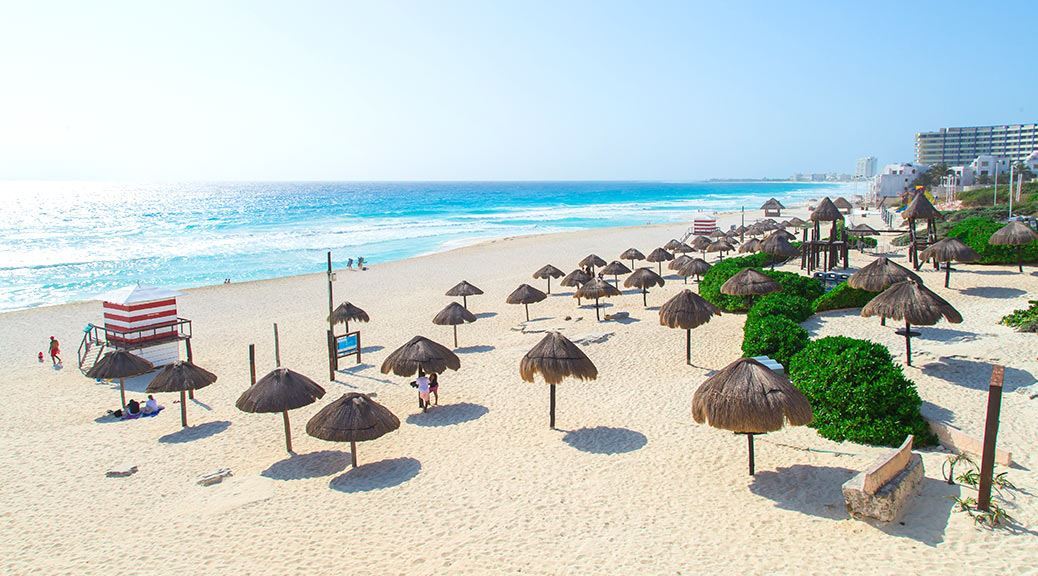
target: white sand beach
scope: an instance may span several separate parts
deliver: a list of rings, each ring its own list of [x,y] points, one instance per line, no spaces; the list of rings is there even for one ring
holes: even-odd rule
[[[978,529],[965,513],[953,513],[951,496],[970,493],[940,478],[946,451],[923,449],[927,477],[899,523],[883,524],[849,518],[840,485],[889,449],[823,440],[811,427],[793,427],[757,438],[756,476],[747,476],[745,438],[691,421],[692,392],[711,374],[741,356],[743,314],[724,314],[692,332],[694,368],[684,365],[684,332],[660,326],[655,308],[686,286],[671,273],[664,288],[649,291],[647,310],[634,290],[607,301],[604,312],[629,312],[629,320],[596,323],[593,307],[578,308],[571,290],[552,283],[552,296],[530,307],[532,321],[520,332],[523,309],[504,300],[522,282],[544,289],[530,274],[547,263],[569,272],[589,252],[611,261],[629,246],[647,252],[684,233],[688,223],[581,231],[497,240],[357,271],[338,271],[336,303],[348,300],[370,313],[371,323],[362,324],[363,364],[346,362],[333,383],[328,381],[325,341],[327,298],[324,274],[190,289],[179,300],[179,315],[192,320],[194,361],[220,377],[188,403],[189,428],[181,430],[175,395],[160,395],[166,410],[155,418],[126,421],[98,419],[119,404],[118,385],[88,380],[74,366],[83,325],[101,320],[100,302],[85,302],[0,314],[0,364],[5,368],[0,403],[0,574],[535,574],[1038,574],[1038,400],[1016,390],[1034,384],[1038,368],[1036,338],[997,324],[1002,316],[1035,298],[1038,274],[1033,267],[956,265],[951,289],[943,289],[943,272],[921,271],[925,282],[961,312],[965,322],[924,327],[912,344],[915,366],[904,369],[924,400],[923,414],[981,434],[991,363],[1007,366],[998,446],[1014,454],[1008,477],[1021,489],[1008,510],[1027,531],[1015,533]],[[450,300],[443,292],[465,279],[486,292],[467,301],[478,321],[459,327],[461,370],[442,374],[439,405],[423,415],[407,379],[379,373],[384,357],[416,334],[451,345],[451,328],[430,321]],[[285,451],[281,416],[241,413],[233,403],[249,384],[247,346],[256,343],[260,376],[274,367],[273,322],[279,325],[282,363],[327,387],[324,399],[291,413],[295,456]],[[306,436],[305,422],[322,407],[349,391],[371,393],[402,420],[400,430],[358,446],[359,469],[349,467],[349,447]],[[549,329],[574,338],[597,333],[608,337],[583,349],[600,370],[596,381],[559,384],[557,431],[548,427],[548,386],[519,379],[519,360]],[[805,324],[813,336],[845,335],[882,342],[901,360],[905,342],[889,328],[852,310],[817,314]],[[35,358],[52,334],[63,343],[65,369],[55,371]],[[214,486],[196,486],[198,475],[229,467],[234,475]],[[123,465],[139,467],[132,477],[107,478],[106,470]],[[143,400],[145,379],[128,381],[129,396]],[[873,256],[852,251],[852,269],[868,263]],[[782,218],[808,216],[804,207],[783,212]]]

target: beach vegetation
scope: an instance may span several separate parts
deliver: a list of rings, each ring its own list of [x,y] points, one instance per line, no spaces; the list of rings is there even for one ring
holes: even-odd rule
[[[702,297],[716,306],[726,312],[738,312],[748,310],[752,300],[748,297],[727,295],[720,292],[720,288],[726,281],[744,268],[755,268],[759,269],[769,263],[769,255],[761,253],[751,254],[752,255],[728,258],[713,265],[702,278],[699,285],[699,292]]]
[[[795,323],[799,323],[808,319],[813,314],[811,301],[801,296],[780,292],[766,295],[756,301],[747,314],[746,323],[749,324],[767,317],[779,316],[787,318]]]
[[[1022,332],[1038,332],[1038,300],[1029,300],[1029,308],[1016,310],[1002,318],[999,323],[1008,326],[1013,327]]]
[[[807,331],[792,320],[783,316],[774,315],[755,318],[751,321],[749,317],[744,327],[744,338],[742,346],[743,357],[767,356],[783,365],[788,366],[792,357],[803,349],[809,343],[809,336]]]
[[[948,237],[957,238],[974,250],[981,256],[979,263],[986,264],[1017,264],[1017,246],[992,245],[988,243],[991,236],[1005,225],[1001,222],[990,218],[980,217],[970,217],[955,223],[947,233]],[[1021,254],[1024,262],[1038,262],[1038,242],[1032,242],[1023,247]]]
[[[779,283],[782,287],[781,292],[783,294],[799,296],[809,301],[813,301],[825,292],[823,283],[814,278],[790,272],[767,270],[764,273]]]
[[[846,282],[842,282],[834,288],[813,301],[812,306],[814,312],[819,312],[823,311],[856,308],[861,308],[877,295],[878,293],[850,287]]]
[[[833,336],[811,341],[791,359],[787,371],[793,384],[806,395],[814,411],[813,425],[823,437],[836,441],[850,441],[863,444],[897,447],[909,433],[914,436],[916,446],[934,445],[937,441],[920,413],[921,401],[914,383],[905,377],[900,366],[895,364],[887,348],[874,342],[839,336]]]

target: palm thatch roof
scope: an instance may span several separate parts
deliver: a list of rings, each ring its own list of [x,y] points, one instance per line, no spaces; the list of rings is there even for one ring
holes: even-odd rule
[[[691,246],[696,250],[703,251],[710,245],[712,241],[708,237],[700,235],[693,239]]]
[[[623,274],[631,273],[631,269],[621,262],[617,261],[613,261],[600,270],[601,274],[617,276]]]
[[[105,353],[87,372],[86,376],[91,378],[112,380],[132,377],[148,373],[155,369],[154,365],[149,361],[125,350],[117,350]]]
[[[916,194],[902,213],[902,218],[906,219],[919,219],[923,220],[936,219],[944,219],[943,215],[936,209],[924,193],[916,193]]]
[[[456,302],[451,302],[433,318],[433,323],[437,325],[458,325],[476,321],[477,317],[460,304]]]
[[[733,245],[726,240],[721,239],[710,243],[706,248],[706,252],[724,252],[731,251],[735,249]]]
[[[476,295],[482,295],[484,292],[466,281],[463,281],[447,291],[445,295],[454,297]]]
[[[539,373],[547,384],[557,384],[567,377],[571,377],[581,380],[593,380],[597,378],[598,370],[584,352],[575,344],[558,332],[548,332],[543,339],[520,360],[520,376],[524,381],[533,382],[535,374]]]
[[[582,270],[578,269],[568,274],[560,283],[564,286],[569,287],[579,287],[591,279],[591,276]]]
[[[788,379],[774,372],[757,361],[750,358],[740,358],[706,380],[695,392],[692,403],[692,417],[698,423],[706,422],[713,427],[743,433],[760,434],[776,431],[782,428],[785,422],[795,426],[809,424],[813,417],[812,409],[806,397],[790,383]]]
[[[673,259],[673,255],[662,248],[655,248],[646,258],[647,261],[656,263],[665,261],[669,261]]]
[[[761,207],[762,210],[785,209],[785,206],[779,201],[775,198],[769,198]]]
[[[748,231],[748,227],[744,225],[741,225],[736,228],[735,227],[735,232],[739,234],[743,234],[747,232]]]
[[[546,299],[547,295],[543,292],[527,284],[522,284],[506,298],[506,303],[511,304],[528,304],[542,301]]]
[[[861,311],[862,317],[878,316],[900,320],[905,320],[912,325],[925,326],[936,324],[942,317],[952,323],[959,323],[963,320],[961,314],[942,298],[915,280],[906,280],[894,284],[872,299]]]
[[[539,269],[533,274],[533,278],[537,279],[556,278],[564,277],[565,273],[557,268],[549,264]]]
[[[988,243],[992,245],[1012,245],[1019,246],[1026,245],[1038,239],[1038,234],[1028,226],[1022,222],[1018,221],[1014,221],[1007,224],[996,232],[989,238]]]
[[[751,268],[745,268],[731,277],[721,286],[720,291],[724,294],[740,296],[755,296],[778,291],[782,288],[777,282],[768,276],[758,271]]]
[[[421,336],[416,336],[386,357],[380,369],[383,374],[393,373],[398,376],[405,377],[417,374],[419,370],[429,373],[441,373],[449,369],[457,371],[460,367],[460,360],[456,354],[446,347],[440,344]]]
[[[644,260],[645,256],[638,250],[634,248],[629,248],[622,253],[619,257],[623,260]]]
[[[665,250],[674,252],[673,251],[679,246],[683,244],[676,239],[672,239],[666,243],[663,247]]]
[[[598,256],[594,254],[589,254],[578,263],[578,266],[583,267],[590,267],[594,268],[604,266],[607,264],[603,259]]]
[[[760,251],[776,258],[788,258],[800,254],[801,251],[791,245],[788,238],[783,231],[776,231],[765,239],[759,245],[759,251]]]
[[[176,392],[199,389],[214,383],[217,379],[216,375],[187,361],[178,361],[163,367],[147,386],[146,393],[159,393]]]
[[[935,257],[938,262],[949,262],[953,261],[962,262],[972,262],[980,259],[980,255],[971,248],[959,240],[954,238],[945,238],[936,242],[925,249],[919,254],[919,259],[925,261]]]
[[[831,221],[843,220],[844,216],[829,198],[825,197],[811,213],[809,219],[814,222]]]
[[[684,243],[680,243],[670,251],[673,253],[683,253],[681,254],[687,253],[694,252],[696,249]]]
[[[846,229],[847,233],[852,235],[867,236],[873,236],[880,234],[876,230],[867,224],[863,223],[859,223]]]
[[[725,233],[718,228],[716,228],[706,235],[710,238],[717,239],[725,237]]]
[[[738,249],[739,253],[751,253],[759,251],[759,248],[761,241],[755,238],[751,238],[741,245]]]
[[[701,258],[694,258],[688,263],[682,266],[678,271],[682,276],[703,275],[711,268],[711,265]]]
[[[800,227],[806,226],[807,222],[797,217],[792,217],[787,222],[787,226]]]
[[[637,288],[643,290],[656,286],[664,286],[665,282],[663,278],[656,272],[648,268],[639,268],[625,279],[624,286],[628,288]]]
[[[310,436],[324,440],[340,442],[352,442],[373,440],[399,428],[401,422],[392,412],[365,394],[350,392],[325,406],[307,422],[306,431]]]
[[[587,299],[597,299],[618,296],[622,293],[614,286],[601,278],[596,277],[591,279],[579,287],[573,297]]]
[[[885,257],[879,257],[869,264],[850,275],[847,282],[850,287],[873,292],[881,292],[895,283],[910,279],[922,283],[921,278],[911,270],[892,261]]]
[[[709,322],[712,317],[721,315],[720,310],[715,306],[697,294],[688,289],[684,289],[661,306],[659,312],[660,324],[671,328],[692,329]]]
[[[370,322],[369,315],[363,310],[347,301],[335,308],[328,319],[332,323],[346,323],[353,321]]]
[[[781,228],[778,228],[772,232],[768,236],[782,236],[788,240],[792,241],[796,240],[796,235]]]
[[[675,257],[675,259],[668,263],[668,269],[675,271],[681,269],[681,267],[686,265],[694,259],[686,254],[682,254],[682,255]]]
[[[847,200],[843,197],[838,197],[832,202],[836,207],[841,210],[849,210],[853,208],[852,204]]]
[[[276,413],[296,409],[311,404],[324,396],[326,390],[311,379],[288,368],[280,367],[267,374],[243,392],[236,402],[236,407],[244,412],[255,413]]]

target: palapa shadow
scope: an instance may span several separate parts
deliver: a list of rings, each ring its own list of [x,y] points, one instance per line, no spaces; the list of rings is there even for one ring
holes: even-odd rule
[[[480,313],[474,314],[477,319],[491,318],[496,316],[499,315],[495,312],[484,312]]]
[[[453,350],[455,354],[464,354],[486,352],[494,350],[496,346],[490,345],[476,345],[465,347],[457,348]]]
[[[231,421],[213,421],[193,426],[192,425],[161,437],[157,440],[162,443],[184,443],[210,437],[220,433],[230,427]]]
[[[992,368],[991,363],[954,356],[945,356],[921,366],[923,373],[946,381],[953,384],[976,390],[988,391]],[[1016,368],[1006,366],[1004,371],[1003,390],[1008,393],[1022,387],[1029,386],[1037,381],[1030,372]]]
[[[927,326],[913,326],[913,331],[917,330],[919,334],[918,338],[922,340],[929,340],[941,342],[947,342],[956,341],[967,342],[976,340],[980,337],[975,333],[963,331],[955,329]]]
[[[418,475],[421,469],[421,464],[418,460],[408,457],[401,457],[362,465],[356,468],[352,468],[345,473],[333,479],[329,483],[330,488],[345,493],[365,492],[389,488],[403,484]]]
[[[614,322],[619,323],[625,325],[636,323],[641,321],[641,319],[630,316],[619,318],[615,318],[603,319],[603,322]]]
[[[367,346],[362,348],[360,353],[364,354],[371,353],[383,350],[385,346],[379,345],[375,345],[373,346]]]
[[[456,404],[436,405],[432,406],[428,412],[412,414],[405,419],[407,423],[423,427],[440,427],[454,425],[479,419],[490,411],[486,406],[472,403],[454,403]]]
[[[350,462],[349,453],[335,450],[326,450],[300,455],[294,454],[289,457],[274,463],[260,474],[265,477],[285,481],[314,478],[332,475],[341,472],[347,468]]]
[[[567,432],[562,438],[565,443],[578,450],[589,453],[610,455],[631,452],[641,449],[648,443],[645,435],[639,432],[625,428],[599,426],[591,428],[583,428]]]
[[[842,484],[858,473],[857,471],[841,467],[815,466],[798,464],[786,468],[780,467],[775,470],[757,470],[749,486],[750,492],[773,501],[780,508],[834,520],[841,520],[848,517],[845,507],[842,491]]]
[[[969,287],[959,291],[961,294],[986,298],[1000,299],[1018,297],[1028,293],[1020,289],[1000,287]]]

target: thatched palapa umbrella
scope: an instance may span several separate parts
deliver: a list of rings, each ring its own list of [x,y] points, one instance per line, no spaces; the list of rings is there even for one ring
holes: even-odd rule
[[[423,336],[416,336],[386,357],[380,369],[383,374],[393,374],[403,377],[408,377],[422,372],[427,373],[443,373],[448,369],[457,371],[460,367],[460,360],[456,354],[446,347]]]
[[[457,329],[457,325],[474,322],[477,320],[476,316],[466,309],[460,304],[456,302],[452,302],[438,313],[433,319],[433,323],[437,325],[451,325],[453,329],[454,347],[458,348]]]
[[[711,244],[710,238],[701,235],[694,238],[690,244],[695,250],[700,251],[702,256],[705,258],[706,251],[707,247]]]
[[[349,323],[351,320],[355,321],[366,322],[370,321],[369,315],[363,310],[347,301],[341,304],[333,310],[332,314],[328,318],[329,322],[336,323],[344,323],[347,334],[349,331]]]
[[[1009,223],[997,231],[989,238],[988,243],[991,245],[1008,245],[1017,247],[1018,265],[1018,269],[1022,274],[1023,248],[1038,239],[1038,234],[1028,226],[1022,222],[1018,221],[1014,221]]]
[[[290,424],[288,411],[308,405],[323,397],[325,393],[325,389],[309,378],[287,368],[278,367],[250,386],[236,401],[236,408],[249,413],[282,413],[284,425],[287,451],[292,452]]]
[[[680,274],[680,270],[685,266],[688,266],[694,259],[686,254],[681,254],[680,256],[676,256],[675,259],[668,263],[668,270],[674,271]],[[682,279],[687,285],[687,275]]]
[[[647,297],[648,289],[653,286],[664,286],[665,282],[660,275],[648,268],[639,268],[632,273],[625,281],[624,285],[628,288],[637,288],[643,293],[643,306],[647,306]]]
[[[467,296],[474,295],[482,295],[484,292],[480,289],[466,281],[463,281],[458,284],[446,292],[445,295],[453,297],[461,296],[463,299],[463,305],[467,310]]]
[[[550,283],[552,278],[561,278],[566,274],[554,266],[549,264],[536,271],[533,275],[534,279],[547,279],[547,289],[546,294],[551,294],[550,289]]]
[[[847,284],[852,288],[878,293],[885,290],[895,283],[910,279],[922,283],[921,278],[911,270],[892,261],[886,257],[879,257],[869,264],[850,275]],[[881,325],[885,325],[885,317],[881,317]]]
[[[707,237],[715,240],[725,237],[725,233],[718,228],[716,228],[707,234]]]
[[[695,251],[695,249],[689,245],[682,242],[680,243],[672,249],[669,250],[675,254],[685,254],[690,253]]]
[[[752,237],[751,239],[745,242],[739,247],[738,252],[741,253],[753,253],[759,251],[759,248],[761,241]]]
[[[561,282],[561,286],[578,288],[592,278],[591,275],[578,268],[567,275]],[[578,307],[580,304],[580,300],[578,296]]]
[[[833,205],[837,207],[841,212],[849,213],[853,208],[852,204],[849,201],[842,197],[839,197],[833,200]]]
[[[351,392],[325,406],[307,422],[306,431],[310,436],[324,440],[338,442],[350,442],[352,467],[357,468],[357,453],[356,442],[373,440],[399,428],[401,422],[392,412],[365,394]]]
[[[721,286],[720,291],[724,294],[738,296],[749,296],[752,307],[753,297],[778,291],[782,288],[779,283],[768,276],[751,268],[745,268],[731,277]]]
[[[795,426],[810,424],[813,417],[812,409],[806,397],[786,379],[752,358],[740,358],[706,380],[695,392],[692,403],[692,416],[696,423],[707,423],[713,427],[747,435],[748,442],[749,475],[755,474],[753,437],[757,434],[763,434],[781,429],[785,422]]]
[[[771,266],[773,269],[776,261],[783,261],[796,255],[800,255],[800,251],[791,245],[785,231],[776,231],[760,242],[759,247],[760,251],[771,256],[772,261]]]
[[[620,260],[630,260],[631,264],[630,268],[633,269],[635,268],[634,260],[644,260],[645,256],[638,250],[633,248],[629,248],[623,252],[620,256]]]
[[[91,378],[109,380],[118,379],[120,387],[120,394],[122,411],[126,411],[125,386],[125,378],[132,377],[148,373],[155,369],[154,365],[149,361],[125,350],[116,350],[105,354],[87,371],[86,376]]]
[[[862,308],[861,315],[867,317],[878,315],[905,321],[904,335],[906,340],[906,364],[911,366],[911,325],[928,326],[936,324],[942,317],[952,323],[960,323],[963,317],[946,301],[920,283],[913,280],[906,280],[894,284],[878,295]]]
[[[182,427],[187,427],[186,402],[186,391],[199,389],[214,383],[217,379],[216,375],[187,361],[178,361],[164,366],[146,387],[146,393],[156,393],[179,392],[180,396]]]
[[[682,242],[676,239],[672,239],[666,243],[663,247],[666,251],[675,252],[676,248],[682,245]]]
[[[601,322],[599,306],[599,299],[604,298],[621,295],[620,291],[613,285],[600,278],[595,277],[579,287],[574,296],[579,299],[595,299],[596,319]]]
[[[719,259],[723,260],[723,252],[733,251],[735,248],[727,240],[721,239],[710,243],[710,245],[706,248],[706,252],[715,253],[713,252],[719,253]]]
[[[864,236],[877,236],[880,234],[876,230],[867,224],[862,223],[846,228],[847,235],[856,236],[860,252],[864,252]]]
[[[604,275],[614,275],[614,284],[618,284],[618,275],[623,274],[628,274],[632,270],[621,262],[617,261],[614,261],[601,269],[600,273]]]
[[[519,369],[521,378],[528,382],[533,382],[535,374],[539,373],[550,387],[549,424],[551,428],[555,427],[556,385],[566,378],[571,377],[580,380],[593,380],[597,378],[598,370],[584,352],[575,344],[558,332],[550,332],[532,349],[521,360]]]
[[[697,284],[700,280],[700,276],[704,275],[712,266],[704,260],[699,258],[695,258],[679,270],[679,274],[686,277],[695,275]]]
[[[658,265],[659,274],[662,275],[662,262],[673,260],[673,255],[662,248],[655,248],[646,258],[647,261],[657,263]]]
[[[936,262],[944,262],[946,274],[944,286],[949,289],[951,266],[951,261],[964,262],[972,262],[980,259],[979,254],[971,248],[959,240],[954,238],[945,238],[929,246],[919,254],[920,261],[924,261],[932,259]]]
[[[787,226],[798,227],[802,227],[806,226],[807,222],[797,217],[791,217],[787,222]]]
[[[534,303],[542,301],[546,299],[547,295],[543,292],[526,284],[522,284],[506,298],[506,303],[511,304],[523,304],[525,309],[526,317],[526,321],[530,321],[528,306],[530,303]]]
[[[605,266],[606,262],[601,258],[594,254],[590,254],[577,263],[579,267],[584,268],[589,267],[594,274],[595,268]]]
[[[660,324],[672,328],[686,329],[686,363],[691,366],[691,329],[706,323],[715,315],[721,315],[720,310],[715,306],[690,290],[684,289],[661,306],[659,312]]]

